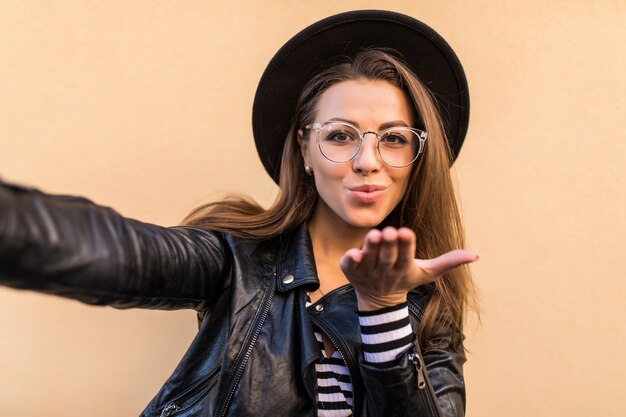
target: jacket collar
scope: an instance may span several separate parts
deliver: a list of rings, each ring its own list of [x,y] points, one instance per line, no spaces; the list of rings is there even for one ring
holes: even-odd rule
[[[278,292],[287,292],[299,287],[304,286],[306,290],[311,292],[319,289],[319,280],[317,274],[310,236],[308,230],[307,224],[303,223],[291,232],[293,233],[285,234],[281,239],[276,272],[277,288]]]

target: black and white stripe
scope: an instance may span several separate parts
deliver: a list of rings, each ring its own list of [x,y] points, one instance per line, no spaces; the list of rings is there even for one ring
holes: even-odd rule
[[[380,366],[390,366],[395,364],[397,355],[411,346],[414,339],[410,323],[407,303],[396,306],[369,312],[359,312],[359,318],[364,356],[365,361]],[[324,346],[321,330],[314,325],[314,333],[323,357],[315,366],[317,377],[317,417],[352,417],[353,393],[353,388],[349,371],[341,354],[336,347],[331,357],[327,356]],[[310,300],[307,300],[307,307],[311,306]]]
[[[359,311],[359,320],[361,328],[362,342],[362,348],[366,362],[376,364],[380,366],[390,366],[395,363],[398,355],[409,348],[413,344],[414,336],[410,323],[407,302],[399,305],[369,312],[363,312]]]
[[[328,357],[325,351],[321,332],[315,330],[315,336],[323,356],[320,362],[315,364],[317,379],[317,387],[318,417],[346,417],[352,415],[353,393],[353,388],[349,371],[339,351],[335,349],[332,355]]]

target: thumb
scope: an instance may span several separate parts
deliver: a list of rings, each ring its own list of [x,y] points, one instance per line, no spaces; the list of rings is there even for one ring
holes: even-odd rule
[[[340,267],[345,274],[348,274],[357,270],[359,266],[360,262],[362,258],[362,251],[358,249],[354,248],[347,251],[344,255],[340,261]]]
[[[479,259],[479,256],[470,250],[460,249],[450,251],[435,258],[424,260],[416,259],[416,262],[419,267],[427,271],[431,275],[433,280],[452,269],[464,264],[473,262]]]

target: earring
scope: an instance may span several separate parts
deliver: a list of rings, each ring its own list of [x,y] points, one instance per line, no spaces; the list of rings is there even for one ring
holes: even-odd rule
[[[308,176],[313,176],[313,172],[310,166],[306,165],[305,167],[305,171]]]

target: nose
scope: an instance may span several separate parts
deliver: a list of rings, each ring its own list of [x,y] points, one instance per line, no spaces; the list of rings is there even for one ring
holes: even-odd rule
[[[353,160],[353,170],[363,175],[367,175],[373,172],[380,170],[382,163],[380,156],[377,150],[377,144],[378,140],[376,134],[373,132],[364,132],[362,141],[361,148]]]

